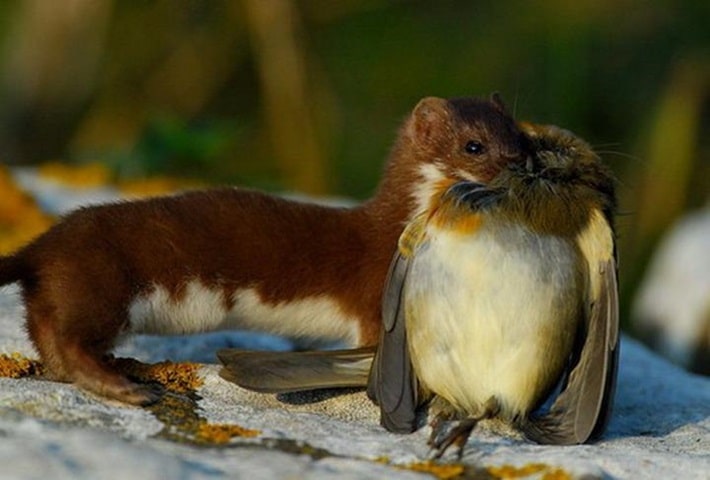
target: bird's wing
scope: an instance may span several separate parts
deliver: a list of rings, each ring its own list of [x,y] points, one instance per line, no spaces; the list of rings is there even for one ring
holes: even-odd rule
[[[357,349],[320,351],[291,352],[250,351],[234,349],[223,349],[217,352],[218,357],[224,366],[219,374],[225,379],[249,390],[266,393],[283,393],[327,388],[366,387],[374,353],[376,347],[365,347]]]
[[[617,267],[612,233],[608,223],[604,220],[597,226],[600,230],[589,235],[599,238],[610,236],[611,240],[602,242],[581,240],[581,247],[589,262],[589,289],[584,326],[585,333],[578,352],[574,352],[572,358],[577,360],[570,366],[566,384],[552,405],[548,413],[522,421],[521,427],[526,437],[539,443],[554,444],[579,444],[598,437],[603,433],[610,416],[618,366],[619,340]]]
[[[422,401],[418,380],[412,366],[407,339],[404,298],[407,280],[412,260],[427,241],[427,225],[435,211],[426,211],[413,218],[407,225],[399,239],[398,249],[393,258],[384,290],[382,308],[382,329],[379,343],[368,385],[368,396],[380,406],[381,416],[381,424],[389,431],[400,433],[409,433],[417,429],[417,409]],[[442,200],[438,208],[449,208],[469,216],[474,211],[491,206],[500,196],[498,190],[490,190],[484,185],[475,182],[463,181],[452,184],[442,195]]]
[[[417,382],[410,359],[406,335],[403,296],[410,260],[398,251],[392,261],[383,295],[382,314],[383,326],[377,351],[370,374],[368,385],[368,394],[373,401],[379,405],[381,414],[381,424],[389,431],[400,433],[409,433],[417,429],[416,410],[418,405]]]

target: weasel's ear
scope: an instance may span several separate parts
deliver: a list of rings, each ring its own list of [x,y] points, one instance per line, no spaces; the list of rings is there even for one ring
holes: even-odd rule
[[[419,101],[412,114],[407,126],[407,133],[415,145],[422,146],[430,145],[432,141],[440,141],[442,135],[447,131],[450,120],[448,107],[445,99],[434,97],[427,97]]]
[[[502,112],[507,114],[508,112],[506,105],[505,105],[499,92],[495,92],[490,95],[490,100],[494,105],[494,106]]]

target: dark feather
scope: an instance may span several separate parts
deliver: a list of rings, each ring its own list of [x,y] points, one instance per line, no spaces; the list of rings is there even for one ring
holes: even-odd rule
[[[224,349],[217,352],[217,356],[224,365],[219,374],[225,379],[247,389],[264,393],[284,393],[329,388],[366,387],[375,347],[365,347],[360,349],[297,352],[248,351],[235,349]]]
[[[410,359],[406,335],[403,296],[405,281],[409,268],[409,260],[398,253],[396,253],[391,264],[383,296],[383,327],[379,344],[368,383],[368,395],[379,405],[381,414],[381,424],[389,431],[400,433],[412,432],[417,429],[416,410],[418,405],[417,384]]]
[[[602,276],[602,284],[598,298],[592,300],[591,310],[586,330],[586,335],[578,361],[569,374],[567,385],[555,400],[548,414],[522,420],[520,426],[526,437],[539,443],[552,444],[579,444],[601,435],[610,416],[618,365],[618,293],[615,260],[611,260],[599,264],[599,271],[590,273]]]
[[[484,185],[479,183],[468,181],[460,181],[451,186],[444,194],[443,199],[453,198],[456,203],[466,205],[472,210],[477,211],[484,210],[493,206],[502,198],[501,190],[491,189]]]

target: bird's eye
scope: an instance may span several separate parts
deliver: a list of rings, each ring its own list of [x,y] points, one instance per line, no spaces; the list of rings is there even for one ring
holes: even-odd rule
[[[466,143],[465,148],[466,153],[475,155],[479,155],[485,153],[485,148],[483,144],[477,141],[470,141]]]

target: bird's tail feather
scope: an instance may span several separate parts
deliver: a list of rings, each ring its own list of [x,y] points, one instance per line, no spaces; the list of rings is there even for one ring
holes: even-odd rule
[[[360,349],[298,352],[280,352],[252,351],[233,349],[224,349],[217,352],[217,356],[224,366],[219,373],[223,378],[244,388],[263,393],[284,393],[329,388],[366,387],[375,347],[365,347]]]

